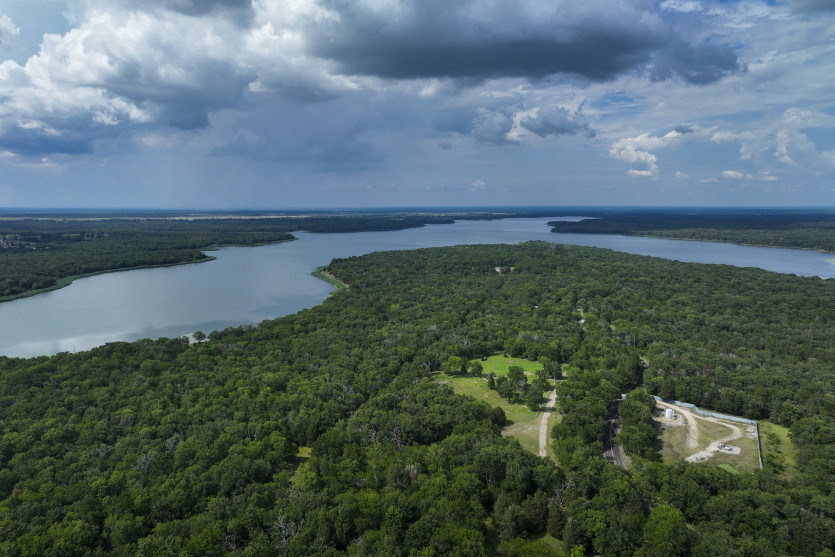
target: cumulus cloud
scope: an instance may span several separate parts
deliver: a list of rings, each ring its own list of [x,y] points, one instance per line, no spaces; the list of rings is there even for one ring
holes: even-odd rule
[[[9,37],[19,35],[20,32],[18,27],[14,23],[8,16],[0,14],[0,45],[5,44]]]
[[[637,165],[644,168],[630,168],[626,173],[631,176],[642,177],[657,179],[659,175],[659,169],[656,156],[652,151],[673,146],[681,142],[685,136],[693,132],[693,128],[687,127],[685,133],[675,129],[662,136],[652,136],[647,133],[635,137],[619,139],[611,145],[609,153],[613,158],[632,165]]]
[[[594,133],[590,128],[588,122],[577,112],[572,112],[563,106],[555,105],[550,105],[535,110],[533,115],[520,120],[521,126],[541,137],[583,133],[593,137]]]
[[[777,163],[786,167],[826,170],[832,167],[830,153],[820,149],[803,130],[829,125],[833,118],[827,115],[810,111],[801,111],[792,108],[786,114],[782,122],[777,123],[774,128],[767,128],[754,131],[749,130],[737,132],[724,131],[715,133],[710,137],[711,141],[718,143],[739,143],[739,160],[753,163],[762,168],[767,169]]]
[[[477,142],[482,143],[498,145],[506,144],[516,142],[513,138],[509,137],[509,134],[514,125],[514,121],[511,114],[506,113],[499,111],[491,111],[484,109],[480,109],[477,116],[474,121],[471,133]]]
[[[255,76],[249,68],[239,66],[233,57],[238,34],[225,18],[195,18],[177,13],[163,18],[141,11],[101,11],[90,10],[82,24],[62,36],[46,34],[38,55],[32,57],[22,66],[9,59],[0,65],[0,144],[23,153],[87,153],[95,140],[111,138],[124,131],[126,125],[142,126],[154,124],[183,129],[207,127],[209,112],[236,103]]]

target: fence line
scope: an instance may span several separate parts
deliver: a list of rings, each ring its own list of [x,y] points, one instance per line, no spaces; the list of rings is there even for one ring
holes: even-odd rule
[[[665,399],[661,397],[653,395],[654,400],[669,404],[684,407],[692,410],[697,414],[736,422],[743,423],[755,426],[759,468],[763,468],[761,452],[759,429],[757,421],[724,414],[717,413],[703,410],[692,404],[675,400]]]

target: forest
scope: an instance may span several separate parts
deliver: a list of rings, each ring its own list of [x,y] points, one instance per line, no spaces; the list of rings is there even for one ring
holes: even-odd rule
[[[633,235],[688,240],[713,241],[748,245],[819,250],[835,254],[835,212],[830,210],[800,209],[758,209],[702,209],[645,209],[641,210],[586,210],[582,214],[593,218],[576,222],[555,221],[550,223],[553,232]],[[566,216],[578,214],[570,211]]]
[[[87,352],[26,359],[0,357],[0,555],[307,555],[464,556],[695,555],[699,556],[832,555],[835,540],[835,281],[724,266],[689,264],[584,247],[530,242],[514,246],[488,245],[387,252],[335,260],[323,270],[348,285],[319,306],[286,317],[210,333],[205,341],[191,344],[184,338],[111,343]],[[733,474],[708,464],[662,463],[648,438],[650,393],[786,426],[797,453],[797,472],[787,476],[780,462],[766,455],[763,470]],[[557,462],[524,451],[515,439],[500,436],[505,419],[484,402],[458,394],[433,379],[445,366],[503,352],[563,369],[557,388],[560,419],[552,431]],[[604,424],[610,409],[623,393],[621,439],[633,461],[627,471],[603,459]]]

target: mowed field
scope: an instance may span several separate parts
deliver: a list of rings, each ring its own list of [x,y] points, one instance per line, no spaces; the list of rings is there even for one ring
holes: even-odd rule
[[[481,362],[484,377],[464,376],[451,376],[441,373],[436,376],[436,382],[448,384],[459,394],[465,394],[486,402],[493,407],[501,407],[505,412],[509,424],[503,429],[502,435],[515,437],[525,449],[535,454],[539,454],[539,432],[542,413],[533,411],[520,404],[512,404],[500,397],[496,391],[489,389],[486,378],[487,373],[493,372],[497,377],[507,374],[510,366],[521,366],[526,373],[530,373],[529,382],[533,379],[532,375],[544,366],[540,363],[519,358],[511,358],[500,355],[494,355]],[[555,457],[548,441],[547,446],[547,453],[550,458]],[[550,421],[556,413],[552,412],[549,418],[548,432],[550,432]]]
[[[698,415],[688,409],[663,403],[658,401],[655,419],[662,425],[659,441],[659,451],[663,459],[668,462],[686,460],[690,462],[700,462],[718,466],[730,471],[752,471],[759,468],[755,428],[746,424]],[[677,417],[673,420],[667,420],[664,416],[665,408],[673,408]]]

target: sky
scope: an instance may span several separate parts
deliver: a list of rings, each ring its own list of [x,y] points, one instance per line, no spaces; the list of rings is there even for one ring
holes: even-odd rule
[[[835,0],[584,0],[0,0],[0,207],[252,209],[363,207],[546,205],[767,206],[835,206]]]

